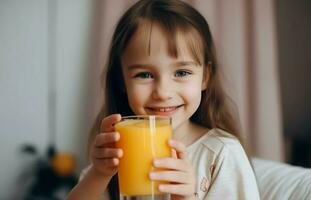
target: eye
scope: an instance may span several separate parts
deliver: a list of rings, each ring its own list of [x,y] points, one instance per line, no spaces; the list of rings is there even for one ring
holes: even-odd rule
[[[183,70],[180,70],[176,72],[175,75],[177,77],[183,77],[193,74],[191,72]]]
[[[134,77],[135,78],[140,78],[144,79],[153,78],[152,74],[148,72],[139,72],[141,73],[137,73]]]

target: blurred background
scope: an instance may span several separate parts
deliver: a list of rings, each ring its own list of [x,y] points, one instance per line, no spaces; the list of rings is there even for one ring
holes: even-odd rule
[[[104,67],[108,48],[113,29],[119,17],[136,0],[26,0],[0,0],[0,158],[1,162],[0,175],[0,199],[23,199],[36,193],[44,192],[61,200],[76,181],[80,170],[87,165],[86,146],[90,128],[103,101],[103,94],[101,90],[100,75]],[[187,0],[206,17],[214,37],[220,63],[223,67],[223,78],[227,91],[235,101],[238,107],[244,137],[246,145],[252,156],[272,160],[285,162],[311,168],[311,123],[308,123],[311,118],[311,82],[309,77],[311,73],[311,0],[238,0],[234,1],[218,0]]]

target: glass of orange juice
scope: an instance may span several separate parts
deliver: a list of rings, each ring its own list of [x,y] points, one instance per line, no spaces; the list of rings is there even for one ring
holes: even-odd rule
[[[169,199],[171,196],[159,192],[158,187],[161,182],[157,181],[151,181],[149,177],[149,172],[162,169],[154,169],[152,162],[155,158],[171,157],[171,149],[168,144],[168,141],[172,135],[171,118],[162,116],[149,116],[133,116],[123,117],[121,121],[115,124],[115,130],[120,133],[120,139],[116,144],[117,147],[123,149],[123,157],[120,159],[118,175],[121,199],[132,200],[130,199],[145,200],[149,199],[160,200]]]

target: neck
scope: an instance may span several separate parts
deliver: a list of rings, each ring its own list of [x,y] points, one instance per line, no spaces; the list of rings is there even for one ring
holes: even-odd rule
[[[208,131],[208,129],[194,123],[189,120],[188,121],[175,128],[173,131],[173,139],[177,140],[181,142],[185,145],[188,146],[194,142],[204,134]]]
[[[191,126],[191,124],[190,120],[187,120],[186,122],[177,127],[173,130],[173,139],[175,139],[181,141],[181,139],[185,137],[186,136],[190,126]]]

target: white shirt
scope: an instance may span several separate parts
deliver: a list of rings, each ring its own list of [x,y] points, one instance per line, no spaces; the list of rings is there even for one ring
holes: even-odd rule
[[[195,170],[197,183],[196,187],[196,191],[198,194],[199,199],[210,200],[223,200],[227,199],[234,200],[255,200],[260,199],[256,179],[252,168],[244,150],[243,149],[240,143],[235,137],[228,133],[219,129],[212,129],[192,144],[187,147],[188,158]]]

